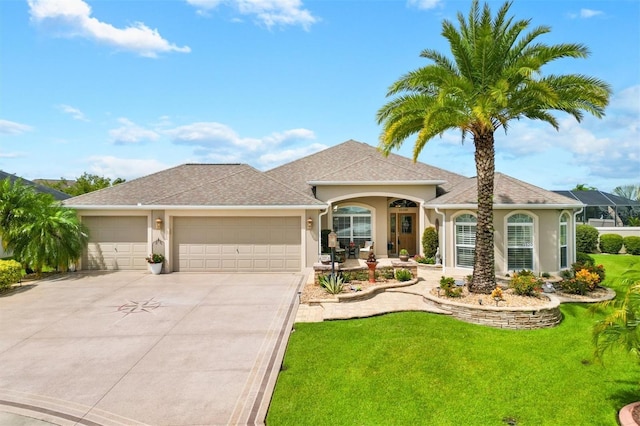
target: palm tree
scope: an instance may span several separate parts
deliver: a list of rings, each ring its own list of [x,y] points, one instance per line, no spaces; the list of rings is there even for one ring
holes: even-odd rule
[[[18,227],[27,220],[29,212],[38,204],[40,199],[37,193],[30,186],[26,185],[19,179],[13,182],[8,177],[0,182],[0,233],[3,237],[3,247],[7,249],[7,242],[4,236],[8,234],[10,229]]]
[[[630,183],[629,185],[624,185],[616,187],[613,191],[616,195],[632,200],[636,201],[640,201],[640,184],[635,185]]]
[[[412,157],[415,161],[427,142],[448,130],[459,129],[463,139],[469,135],[473,138],[477,176],[477,227],[473,277],[470,291],[488,293],[495,287],[493,204],[495,162],[494,132],[501,127],[506,131],[510,121],[525,118],[544,121],[559,130],[558,122],[551,112],[560,111],[570,114],[579,122],[583,119],[583,110],[601,118],[610,96],[610,87],[604,81],[581,75],[541,75],[541,68],[552,61],[563,58],[583,58],[589,56],[588,48],[579,44],[546,45],[535,39],[551,30],[545,26],[539,26],[525,34],[530,20],[515,21],[507,14],[512,3],[506,2],[493,18],[488,4],[481,10],[478,1],[474,0],[468,17],[458,14],[459,29],[445,19],[442,34],[448,41],[453,59],[431,49],[424,49],[420,55],[434,63],[405,74],[389,88],[387,95],[395,97],[377,112],[377,122],[383,125],[379,148],[387,156],[393,148],[399,148],[408,137],[417,134]]]
[[[602,320],[598,321],[593,328],[593,341],[596,348],[595,353],[596,359],[601,359],[605,351],[620,347],[636,356],[637,359],[640,363],[640,280],[630,285],[623,299],[610,301],[599,304],[594,311],[609,306],[613,306],[615,310]]]

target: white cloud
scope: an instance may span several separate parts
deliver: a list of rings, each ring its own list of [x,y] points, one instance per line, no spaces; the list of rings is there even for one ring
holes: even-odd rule
[[[408,6],[415,7],[419,9],[424,10],[432,9],[438,6],[441,2],[441,0],[408,0],[407,2]]]
[[[308,143],[316,139],[313,131],[301,128],[287,130],[280,132],[274,132],[261,138],[247,137],[242,137],[229,126],[215,122],[197,122],[164,131],[172,140],[175,144],[195,146],[194,154],[206,160],[221,163],[238,162],[267,166],[314,152],[325,147],[324,145]]]
[[[109,131],[109,135],[111,136],[113,142],[117,144],[135,144],[147,141],[155,141],[161,136],[156,132],[139,126],[125,118],[119,118],[118,121],[123,125],[120,127]]]
[[[314,153],[326,149],[327,145],[316,143],[308,144],[290,149],[283,150],[278,152],[272,152],[262,155],[257,158],[257,164],[262,169],[270,169]]]
[[[7,120],[0,119],[0,134],[18,135],[29,131],[33,130],[31,126]]]
[[[308,30],[312,24],[318,22],[318,18],[314,17],[308,10],[303,8],[301,0],[185,0],[191,5],[196,7],[201,14],[206,13],[216,8],[222,4],[228,5],[235,8],[242,15],[248,15],[255,16],[258,21],[269,28],[276,26],[299,25]]]
[[[0,152],[0,158],[17,158],[23,156],[23,154],[21,153],[10,153]]]
[[[584,9],[584,8],[580,10],[580,17],[583,18],[590,18],[599,15],[603,14],[603,12],[601,11],[589,9]]]
[[[82,121],[89,122],[89,121],[86,117],[83,112],[78,109],[68,105],[62,104],[56,106],[56,108],[65,113],[71,115],[72,118],[76,120]]]
[[[49,21],[60,25],[66,35],[83,37],[121,49],[131,51],[146,57],[156,57],[158,53],[169,52],[179,52],[188,53],[191,49],[187,46],[179,47],[162,38],[157,29],[152,29],[139,22],[123,29],[114,27],[110,24],[102,22],[91,16],[92,11],[89,5],[82,0],[28,0],[31,18],[36,22]]]
[[[90,172],[95,174],[113,179],[120,177],[129,180],[156,172],[171,167],[168,165],[160,162],[154,159],[133,159],[119,158],[112,156],[93,156],[88,158]]]

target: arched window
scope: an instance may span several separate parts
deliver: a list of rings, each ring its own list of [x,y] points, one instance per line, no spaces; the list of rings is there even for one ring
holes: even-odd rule
[[[462,214],[456,218],[455,223],[456,267],[473,268],[474,264],[474,260],[476,233],[477,218],[471,214]]]
[[[333,229],[336,233],[341,247],[347,247],[352,240],[357,246],[361,246],[367,241],[372,241],[372,218],[371,211],[365,208],[357,206],[342,206],[333,211]]]
[[[507,221],[507,252],[508,270],[523,270],[521,269],[533,270],[534,230],[534,222],[532,217],[526,214],[518,213],[509,217]]]
[[[559,251],[560,265],[560,269],[564,269],[568,268],[568,229],[569,215],[565,212],[560,216],[559,239]]]
[[[410,200],[404,199],[398,199],[400,200],[395,200],[390,203],[388,207],[395,208],[404,208],[417,207],[417,206],[416,202]]]

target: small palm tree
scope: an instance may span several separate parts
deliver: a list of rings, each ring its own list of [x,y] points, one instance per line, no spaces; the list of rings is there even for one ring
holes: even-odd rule
[[[595,358],[601,360],[605,351],[617,348],[621,348],[635,355],[639,363],[640,361],[640,281],[633,283],[626,281],[625,283],[630,285],[624,297],[620,300],[614,299],[614,300],[601,303],[595,310],[600,310],[611,306],[615,309],[603,319],[597,322],[593,328],[593,342],[595,346]]]
[[[566,112],[580,122],[585,111],[601,118],[608,103],[610,88],[606,83],[597,79],[576,74],[542,76],[542,67],[555,60],[566,58],[583,58],[589,56],[588,48],[579,44],[565,44],[547,45],[538,41],[538,37],[550,32],[550,28],[543,26],[536,27],[531,32],[523,33],[529,26],[530,20],[514,21],[508,14],[511,2],[504,3],[494,18],[487,3],[481,11],[478,1],[474,0],[467,18],[458,13],[459,29],[445,19],[441,32],[449,43],[452,59],[432,49],[423,49],[421,56],[434,62],[403,76],[390,87],[387,95],[395,97],[377,112],[377,122],[384,125],[380,138],[380,150],[387,155],[412,135],[417,135],[413,152],[414,162],[427,142],[446,131],[454,129],[460,130],[463,138],[472,136],[475,147],[475,159],[477,174],[477,213],[476,244],[473,277],[470,291],[488,293],[495,289],[493,207],[495,161],[494,132],[500,128],[507,130],[510,121],[524,118],[545,121],[558,130],[558,122],[552,111]]]

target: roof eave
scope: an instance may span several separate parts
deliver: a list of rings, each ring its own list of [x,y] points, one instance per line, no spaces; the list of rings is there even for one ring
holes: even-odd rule
[[[140,204],[136,205],[66,205],[64,206],[76,210],[298,210],[302,209],[309,210],[320,210],[328,208],[328,204],[304,205],[218,205],[214,206],[200,205],[196,206],[184,205],[159,205]]]
[[[438,185],[445,184],[447,180],[429,180],[391,181],[381,181],[378,180],[374,181],[308,181],[307,184],[314,186],[360,186],[383,185],[387,186],[414,185],[416,186],[421,185]]]
[[[577,209],[586,207],[586,205],[580,204],[494,204],[493,209],[495,210],[518,209]],[[426,204],[425,207],[443,209],[478,209],[477,204]]]

